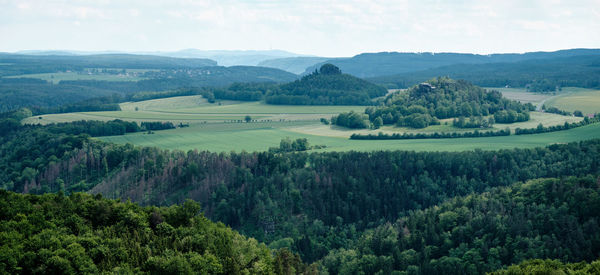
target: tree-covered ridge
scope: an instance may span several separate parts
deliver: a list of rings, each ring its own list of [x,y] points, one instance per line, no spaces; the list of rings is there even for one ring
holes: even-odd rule
[[[501,61],[492,61],[495,63],[475,64],[467,64],[463,63],[423,70],[370,78],[368,80],[389,88],[406,88],[426,80],[442,75],[457,79],[464,79],[482,87],[522,87],[534,92],[554,92],[557,88],[566,87],[600,88],[600,57],[596,49],[596,54],[582,52],[576,56],[570,56],[527,60],[519,62]]]
[[[445,77],[439,77],[412,87],[405,91],[397,92],[387,97],[383,106],[367,108],[365,112],[369,115],[369,119],[372,123],[379,119],[383,125],[392,124],[417,128],[423,128],[435,124],[439,124],[439,119],[467,117],[471,118],[470,123],[461,125],[454,123],[458,127],[468,127],[473,128],[472,124],[479,122],[477,127],[489,126],[495,122],[506,123],[529,120],[529,111],[535,108],[530,104],[525,104],[503,98],[501,93],[493,90],[489,91],[462,80],[455,80]],[[492,114],[494,118],[484,118]]]
[[[541,258],[560,259],[568,262],[591,261],[598,259],[600,255],[600,178],[588,176],[579,178],[555,179],[540,179],[480,194],[454,198],[447,202],[430,208],[409,213],[392,224],[388,223],[365,232],[351,248],[331,251],[320,263],[332,274],[357,274],[361,272],[372,274],[379,272],[390,275],[393,270],[406,272],[410,274],[482,274],[530,259]],[[519,266],[497,274],[524,274],[510,272],[533,270],[527,267]],[[600,271],[600,267],[597,262],[582,269],[594,274]],[[558,273],[533,273],[538,274],[562,274]],[[556,267],[549,270],[567,269]]]
[[[312,105],[368,105],[372,104],[371,99],[385,95],[387,93],[386,89],[366,81],[347,74],[343,74],[339,68],[330,64],[324,64],[320,69],[293,82],[281,85],[278,90],[275,90],[265,96],[265,101],[270,104]]]
[[[134,273],[153,274],[290,274],[285,271],[308,272],[307,267],[288,251],[283,250],[274,255],[264,244],[260,244],[254,239],[244,237],[222,224],[209,221],[200,211],[200,205],[192,201],[187,201],[180,206],[162,207],[141,207],[130,202],[124,203],[86,194],[78,193],[67,196],[62,194],[24,195],[0,190],[0,273],[15,274],[92,274],[107,273],[130,274]]]
[[[460,66],[464,65],[469,66],[477,66],[472,64],[505,63],[510,64],[517,63],[521,61],[532,61],[532,62],[563,58],[587,56],[596,56],[600,55],[600,50],[596,49],[570,49],[551,52],[531,52],[520,54],[493,54],[487,55],[456,53],[442,53],[424,52],[418,53],[396,52],[363,53],[350,58],[338,58],[330,59],[307,68],[305,73],[309,73],[320,66],[325,63],[330,63],[339,67],[347,73],[363,78],[373,78],[377,77],[404,74],[409,75],[413,72],[420,72],[424,70],[435,70],[440,67],[455,65],[454,69],[460,72]],[[494,78],[499,80],[507,74],[518,77],[518,74],[512,74],[509,72],[498,70],[493,73],[487,72],[478,74],[487,78]],[[453,70],[443,70],[443,74],[430,74],[425,78],[405,86],[400,86],[400,88],[405,88],[439,75],[453,75]],[[518,71],[521,73],[528,73],[535,74],[536,71],[526,71],[525,68]],[[552,70],[561,69],[554,66]],[[546,71],[543,67],[539,67],[535,69],[542,69]],[[495,76],[494,73],[500,74],[500,77]],[[560,71],[563,73],[569,71]],[[507,84],[500,84],[503,86]]]

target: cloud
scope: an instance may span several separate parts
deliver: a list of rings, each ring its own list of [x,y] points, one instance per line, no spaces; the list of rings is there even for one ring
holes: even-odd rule
[[[25,48],[51,48],[93,50],[114,49],[147,50],[172,50],[184,48],[219,49],[266,49],[272,47],[304,53],[332,56],[348,56],[364,51],[442,51],[479,52],[483,53],[557,49],[557,47],[598,47],[600,43],[600,0],[548,1],[543,0],[525,1],[512,0],[498,1],[459,0],[455,1],[426,0],[422,1],[396,0],[299,0],[295,1],[221,0],[160,0],[154,1],[68,0],[0,0],[3,7],[0,11],[0,35],[8,39],[0,45],[0,51],[19,50]],[[46,34],[50,32],[54,34],[50,41]]]

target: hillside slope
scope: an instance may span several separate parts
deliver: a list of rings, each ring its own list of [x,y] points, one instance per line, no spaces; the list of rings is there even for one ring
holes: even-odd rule
[[[535,110],[534,105],[521,103],[503,98],[501,93],[493,90],[489,91],[462,80],[455,80],[444,77],[432,79],[425,83],[413,86],[406,91],[395,93],[388,96],[383,105],[365,110],[371,122],[380,121],[380,125],[393,124],[418,128],[423,128],[429,125],[439,124],[438,119],[455,118],[461,118],[453,125],[462,128],[472,128],[489,127],[496,122],[503,123],[509,123],[525,121],[529,120],[529,111]],[[493,118],[485,118],[493,114]],[[469,119],[468,123],[465,118]]]
[[[348,74],[344,74],[336,66],[329,64],[324,64],[320,69],[293,82],[281,85],[278,89],[273,91],[265,96],[265,101],[270,104],[303,105],[367,105],[371,104],[371,99],[385,95],[388,91],[384,88]]]

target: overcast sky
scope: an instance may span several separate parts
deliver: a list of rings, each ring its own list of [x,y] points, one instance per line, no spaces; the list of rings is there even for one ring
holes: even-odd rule
[[[363,52],[397,51],[410,52],[462,52],[485,53],[544,51],[572,48],[600,48],[600,0],[572,0],[568,1],[542,0],[531,1],[521,0],[486,1],[482,0],[432,1],[378,0],[299,0],[295,1],[223,0],[208,1],[174,0],[157,1],[151,0],[118,1],[104,0],[48,0],[44,1],[12,0],[0,0],[0,51],[11,51],[38,49],[153,51],[167,51],[191,48],[206,50],[253,50],[280,49],[298,53],[325,56],[350,56]]]

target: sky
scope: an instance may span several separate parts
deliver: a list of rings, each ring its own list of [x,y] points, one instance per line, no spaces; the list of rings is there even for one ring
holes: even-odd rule
[[[403,52],[462,52],[486,54],[493,53],[544,51],[573,48],[600,48],[600,0],[506,0],[496,1],[474,0],[441,1],[425,0],[414,1],[402,0],[263,0],[159,0],[67,0],[0,0],[0,51],[11,52],[22,50],[141,51],[171,51],[193,48],[203,50],[261,50],[278,49],[303,54],[333,57],[354,55],[364,52],[398,51]]]

